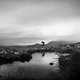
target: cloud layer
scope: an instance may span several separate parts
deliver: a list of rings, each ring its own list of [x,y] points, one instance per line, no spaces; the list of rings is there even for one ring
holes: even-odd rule
[[[75,40],[80,41],[80,37],[79,39],[80,33],[80,1],[78,0],[0,0],[0,44],[10,45],[17,44],[30,44],[41,41],[42,40],[48,41],[51,40]]]

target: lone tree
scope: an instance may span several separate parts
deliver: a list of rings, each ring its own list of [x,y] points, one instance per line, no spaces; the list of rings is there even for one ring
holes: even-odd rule
[[[45,42],[44,41],[41,42],[42,44],[43,47],[45,44]]]

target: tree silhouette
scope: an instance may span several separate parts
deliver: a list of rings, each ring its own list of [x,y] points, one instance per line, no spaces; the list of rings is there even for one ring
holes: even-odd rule
[[[45,42],[44,41],[41,42],[42,44],[43,47],[45,44]]]

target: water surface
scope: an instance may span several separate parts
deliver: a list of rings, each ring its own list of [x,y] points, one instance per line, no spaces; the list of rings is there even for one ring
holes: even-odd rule
[[[15,77],[16,79],[16,77],[21,79],[22,78],[36,78],[37,79],[46,77],[50,76],[50,73],[53,72],[57,72],[59,69],[58,59],[58,55],[55,53],[46,53],[43,57],[42,55],[44,54],[40,53],[34,53],[36,54],[32,54],[32,58],[29,62],[25,61],[24,63],[17,61],[19,62],[14,62],[11,64],[4,64],[0,66],[0,75],[2,75],[4,77]],[[55,64],[53,65],[49,65],[50,62],[51,64],[51,62]]]

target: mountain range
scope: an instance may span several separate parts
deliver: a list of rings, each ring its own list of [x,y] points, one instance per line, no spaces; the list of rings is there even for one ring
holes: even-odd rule
[[[43,46],[42,45],[37,43],[37,44],[25,46],[28,48],[35,48],[48,47],[57,47],[66,45],[70,44],[74,44],[76,42],[66,41],[51,41]]]
[[[72,41],[74,42],[70,41],[50,41],[50,42],[46,44],[43,46],[41,45],[43,44],[39,44],[37,43],[32,45],[28,45],[24,46],[26,45],[22,46],[17,45],[13,46],[6,46],[9,47],[13,47],[18,48],[29,49],[36,48],[49,47],[57,47],[66,45],[71,44],[80,44],[80,42],[76,42]]]

